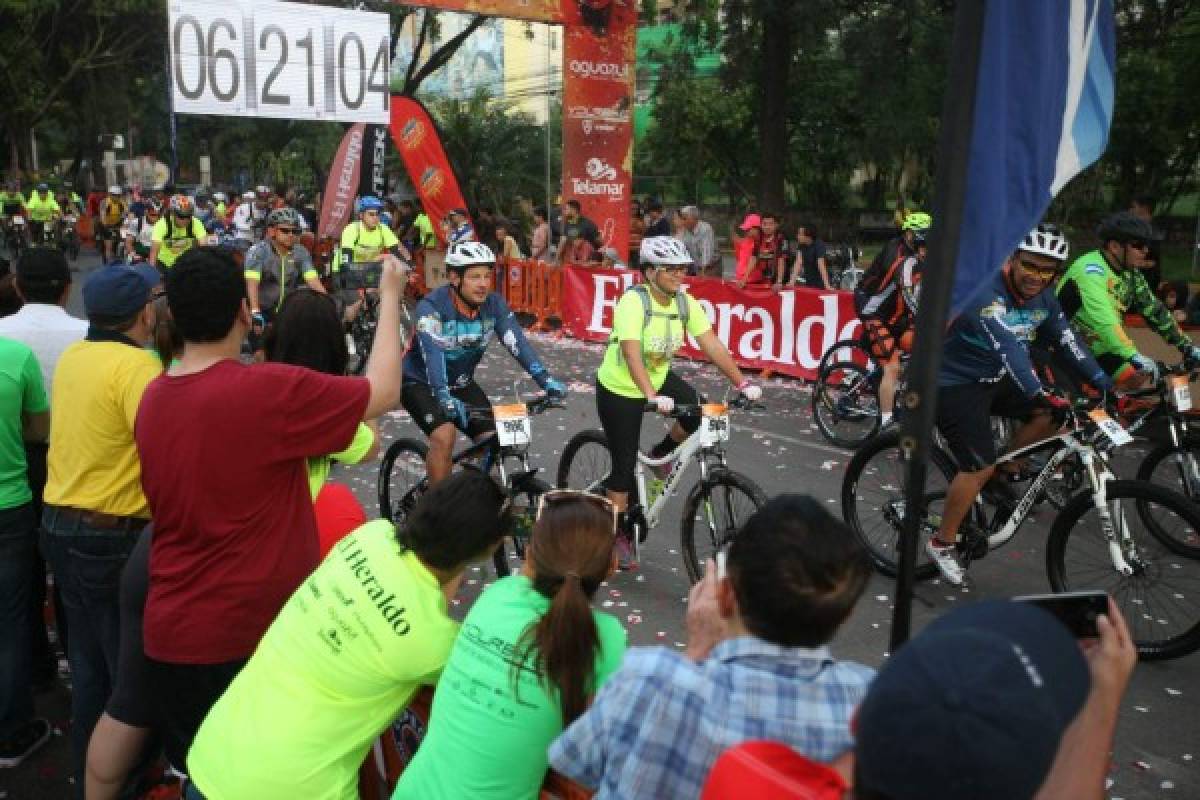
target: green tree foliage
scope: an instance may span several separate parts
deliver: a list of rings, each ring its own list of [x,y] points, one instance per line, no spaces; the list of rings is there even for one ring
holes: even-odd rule
[[[533,198],[535,205],[541,203],[545,193],[545,147],[546,127],[536,122],[532,116],[513,110],[481,90],[467,101],[441,100],[433,103],[429,109],[439,125],[442,141],[450,162],[456,169],[468,207],[488,206],[512,213],[515,198]],[[557,137],[551,137],[550,161],[553,180],[557,183],[561,162],[561,153]],[[561,115],[556,111],[551,117],[550,130],[561,129]]]
[[[930,203],[942,96],[950,66],[946,60],[952,35],[955,0],[724,0],[718,23],[715,0],[693,0],[684,6],[683,36],[654,57],[665,69],[652,98],[656,124],[638,154],[638,164],[660,174],[689,175],[688,183],[677,187],[684,197],[696,197],[701,178],[758,207],[775,207],[781,195],[788,205],[835,210],[852,203],[883,209],[901,193],[921,204]],[[1126,202],[1134,193],[1158,196],[1161,208],[1197,190],[1197,171],[1200,167],[1200,115],[1195,114],[1195,98],[1200,95],[1200,3],[1195,0],[1116,0],[1118,67],[1116,109],[1109,149],[1102,161],[1067,187],[1054,211],[1068,214]],[[689,72],[688,55],[706,37],[718,46],[724,59],[719,85]],[[782,56],[772,37],[787,36],[786,56]]]

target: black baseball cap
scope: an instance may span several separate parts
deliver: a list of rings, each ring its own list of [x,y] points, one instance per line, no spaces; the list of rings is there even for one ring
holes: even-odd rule
[[[135,266],[115,263],[100,268],[91,274],[84,285],[82,293],[86,312],[89,316],[101,316],[115,318],[128,318],[143,308],[151,300],[151,292],[161,281],[161,276],[153,266],[142,264]]]
[[[56,283],[64,286],[71,281],[71,273],[67,260],[57,248],[33,247],[24,251],[16,263],[15,274],[18,279],[24,282],[41,284]]]
[[[858,785],[894,800],[1027,800],[1036,794],[1051,768],[1063,733],[1082,708],[1090,687],[1090,674],[1078,643],[1058,620],[1037,606],[1013,601],[988,601],[959,608],[935,621],[889,659],[877,675],[856,715],[856,770]]]

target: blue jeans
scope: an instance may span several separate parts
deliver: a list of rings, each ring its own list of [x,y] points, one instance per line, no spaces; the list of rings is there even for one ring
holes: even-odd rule
[[[49,506],[44,510],[41,537],[42,551],[60,589],[71,632],[67,652],[72,684],[71,733],[73,756],[72,765],[78,786],[82,786],[89,738],[112,692],[116,674],[119,645],[119,589],[122,570],[141,532],[94,528],[75,518],[60,517],[58,510]]]
[[[36,554],[37,523],[31,503],[0,511],[0,738],[6,738],[14,734],[32,719],[34,712],[31,682],[31,640],[27,634],[33,601],[33,577]]]

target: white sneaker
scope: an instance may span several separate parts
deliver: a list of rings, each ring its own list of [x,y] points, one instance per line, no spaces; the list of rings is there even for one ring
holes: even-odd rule
[[[931,537],[925,544],[926,552],[936,565],[947,582],[955,586],[962,585],[965,575],[965,571],[959,561],[955,545],[938,546]]]

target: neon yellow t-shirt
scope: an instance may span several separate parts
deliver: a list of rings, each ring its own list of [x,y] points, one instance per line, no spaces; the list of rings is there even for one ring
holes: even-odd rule
[[[25,205],[31,219],[42,223],[50,221],[56,213],[61,213],[61,209],[53,195],[48,192],[44,198],[36,190],[30,196]]]
[[[338,461],[345,464],[359,464],[370,450],[375,440],[375,433],[365,424],[360,422],[350,445],[340,452],[308,459],[308,477],[310,489],[314,501],[327,479],[333,461]]]
[[[625,292],[616,305],[612,332],[607,350],[597,375],[599,382],[608,390],[623,397],[640,398],[645,396],[632,379],[620,347],[622,341],[640,341],[642,356],[652,385],[657,391],[663,384],[669,371],[672,356],[684,343],[684,331],[676,299],[671,297],[666,305],[660,305],[650,293],[652,315],[649,323],[645,325],[645,307],[638,292],[631,290]],[[685,293],[688,308],[687,333],[694,337],[711,330],[711,325],[703,308],[693,297]]]
[[[384,252],[398,245],[398,240],[393,231],[387,226],[380,224],[373,231],[368,229],[360,222],[354,222],[344,228],[341,238],[340,245],[342,249],[351,249],[353,253],[353,264],[365,263],[377,261]]]
[[[176,226],[171,214],[166,214],[155,223],[151,236],[152,242],[161,244],[157,256],[157,261],[163,268],[170,268],[182,254],[195,245],[205,243],[208,235],[204,225],[196,218],[192,216],[190,236],[185,226]]]
[[[485,590],[468,613],[436,691],[428,731],[415,757],[402,774],[391,800],[505,800],[509,798],[536,798],[546,773],[548,745],[563,731],[562,714],[556,691],[548,691],[527,660],[514,687],[510,653],[517,652],[524,630],[548,612],[550,600],[535,590],[528,576],[518,575],[501,579]],[[594,677],[590,695],[618,669],[626,648],[627,636],[619,621],[609,614],[592,611],[601,644],[594,663]]]
[[[410,701],[420,685],[435,684],[448,656],[459,626],[446,614],[447,602],[436,579],[411,552],[401,552],[390,523],[376,519],[340,540],[317,569],[293,594],[265,634],[253,656],[205,718],[187,758],[188,773],[208,800],[294,800],[301,797],[325,800],[357,800],[357,772],[373,741]]]

